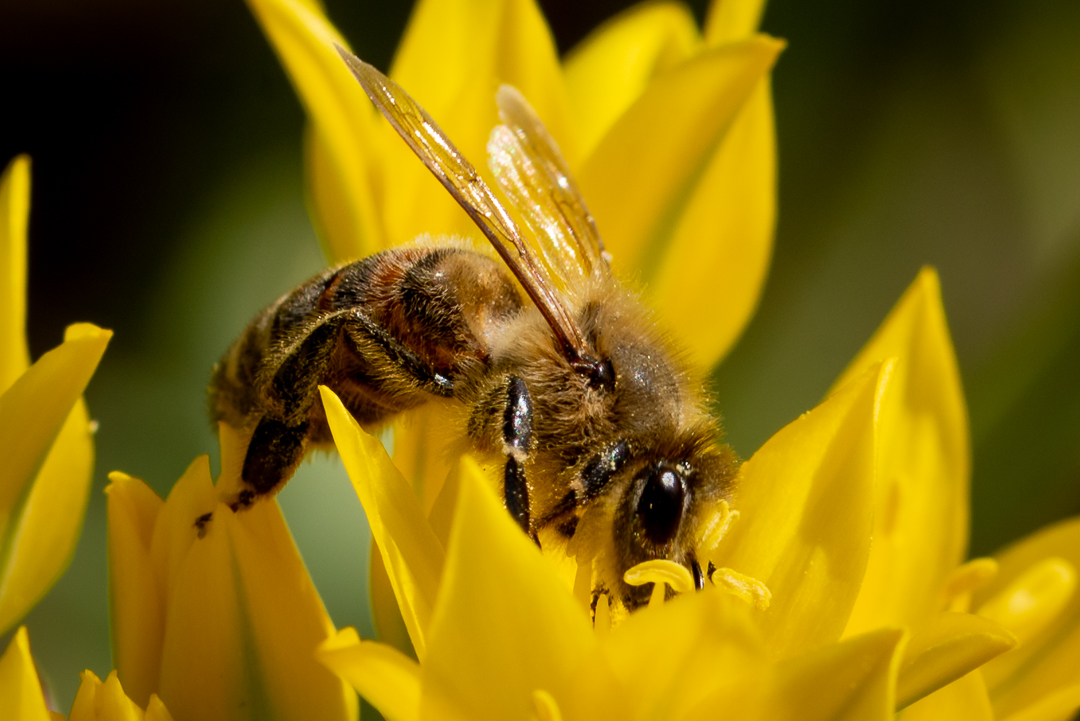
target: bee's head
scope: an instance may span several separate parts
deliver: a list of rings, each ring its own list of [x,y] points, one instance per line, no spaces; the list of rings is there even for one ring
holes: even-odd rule
[[[687,442],[666,443],[638,457],[637,462],[628,464],[629,478],[624,481],[612,525],[613,545],[617,555],[616,567],[620,576],[635,565],[649,560],[664,559],[684,565],[692,574],[699,588],[703,582],[702,572],[695,553],[701,522],[720,501],[729,499],[737,466],[734,454],[727,446],[703,446],[691,439]],[[651,586],[635,587],[620,583],[622,602],[630,609],[643,605],[651,596]]]

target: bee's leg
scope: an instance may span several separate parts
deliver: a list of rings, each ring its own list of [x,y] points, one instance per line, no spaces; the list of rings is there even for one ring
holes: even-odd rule
[[[341,342],[348,344],[365,365],[373,386],[379,389],[389,405],[378,407],[381,414],[392,413],[415,404],[424,395],[452,396],[454,387],[450,378],[434,370],[414,352],[373,321],[358,308],[350,308],[326,316],[313,326],[303,338],[279,352],[269,365],[275,369],[265,382],[266,393],[271,405],[256,427],[246,454],[242,475],[247,488],[233,505],[238,508],[248,506],[256,498],[273,492],[289,478],[305,454],[312,406],[318,401],[318,384],[330,382],[329,371],[335,351]]]
[[[291,425],[267,415],[257,425],[247,450],[242,471],[242,478],[251,493],[243,492],[233,505],[235,510],[250,505],[254,498],[271,493],[289,478],[304,456],[309,424],[307,420]]]
[[[696,556],[691,555],[691,568],[695,589],[699,591],[703,590],[705,578],[700,565],[696,557]]]
[[[429,365],[413,350],[398,340],[359,309],[355,308],[342,312],[345,332],[356,353],[367,361],[384,386],[394,387],[405,393],[421,392],[442,397],[452,397],[455,389],[452,379]]]
[[[530,522],[529,493],[523,465],[532,444],[533,408],[527,386],[520,377],[511,377],[508,382],[505,408],[503,419],[503,437],[507,458],[504,475],[504,495],[506,506],[511,515],[526,533],[531,533]]]

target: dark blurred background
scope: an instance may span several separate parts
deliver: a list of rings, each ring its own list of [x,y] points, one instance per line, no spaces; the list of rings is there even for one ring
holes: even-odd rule
[[[815,405],[925,263],[938,266],[971,414],[974,460],[972,555],[985,554],[1049,522],[1080,510],[1080,2],[775,0],[766,11],[763,29],[790,42],[774,74],[780,148],[780,214],[775,260],[758,315],[714,378],[730,441],[746,457],[786,422]],[[69,707],[82,668],[109,672],[104,503],[106,472],[119,469],[143,478],[163,496],[197,454],[218,452],[206,419],[204,394],[209,368],[254,312],[325,264],[304,209],[301,182],[301,109],[271,49],[241,0],[5,0],[0,9],[0,164],[21,152],[33,155],[28,334],[34,358],[59,342],[66,324],[87,319],[117,332],[86,396],[99,423],[97,473],[83,538],[67,576],[28,618],[33,649],[63,711]],[[336,459],[316,459],[282,493],[282,504],[334,621],[371,635],[365,588],[367,541],[362,512]],[[361,55],[386,69],[411,3],[327,0],[328,14]],[[563,51],[626,3],[541,2]]]

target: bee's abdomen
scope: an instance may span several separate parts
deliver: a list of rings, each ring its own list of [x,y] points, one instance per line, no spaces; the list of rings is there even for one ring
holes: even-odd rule
[[[416,246],[393,249],[322,273],[293,290],[263,312],[230,348],[216,369],[210,390],[213,417],[239,427],[251,427],[266,415],[290,424],[309,418],[319,383],[332,387],[361,422],[373,422],[420,403],[431,395],[451,395],[455,379],[487,362],[489,333],[522,307],[514,284],[498,262],[473,251],[450,246]]]

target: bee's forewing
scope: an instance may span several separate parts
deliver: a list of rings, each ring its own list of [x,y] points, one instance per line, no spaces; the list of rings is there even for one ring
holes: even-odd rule
[[[567,359],[574,363],[584,357],[585,346],[580,332],[544,270],[534,259],[512,219],[473,167],[423,108],[410,97],[406,91],[376,69],[338,46],[338,51],[371,100],[420,159],[459,203],[489,240],[543,315]]]
[[[556,275],[601,274],[608,270],[607,255],[593,218],[555,141],[522,94],[512,86],[503,84],[495,95],[502,124],[494,129],[488,143],[489,165],[500,187],[524,219],[535,237],[534,245]]]

